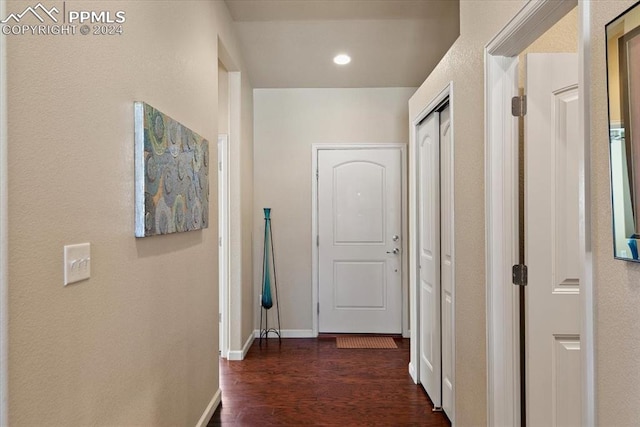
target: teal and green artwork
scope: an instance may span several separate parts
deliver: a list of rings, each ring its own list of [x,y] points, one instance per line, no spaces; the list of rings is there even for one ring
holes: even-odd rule
[[[209,184],[209,144],[207,140],[170,117],[144,102],[134,102],[135,126],[135,237],[144,237],[203,229],[208,227]]]

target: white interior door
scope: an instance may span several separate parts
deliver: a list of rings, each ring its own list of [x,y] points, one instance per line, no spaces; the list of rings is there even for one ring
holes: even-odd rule
[[[581,426],[581,383],[579,249],[579,147],[582,143],[578,131],[578,63],[576,54],[528,54],[527,59],[527,113],[525,117],[525,190],[526,242],[525,251],[529,274],[526,290],[526,349],[527,417],[529,426]]]
[[[454,308],[453,303],[454,299],[453,282],[453,205],[452,160],[452,140],[450,108],[448,104],[440,113],[440,172],[441,250],[441,320],[442,354],[442,408],[453,423],[454,419],[453,404],[454,400],[453,391],[454,343],[453,324]]]
[[[402,179],[402,157],[400,148],[369,148],[365,149],[322,149],[318,151],[318,217],[319,333],[402,333],[401,315],[402,293],[401,249]]]
[[[420,311],[419,316],[420,330],[419,351],[420,355],[419,378],[421,383],[430,397],[435,407],[442,407],[441,366],[441,333],[440,238],[440,113],[434,112],[421,122],[417,131],[418,169],[418,204],[419,250],[419,291]]]

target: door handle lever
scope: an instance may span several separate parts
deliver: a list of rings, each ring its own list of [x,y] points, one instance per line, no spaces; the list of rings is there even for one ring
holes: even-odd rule
[[[388,254],[392,254],[396,255],[400,253],[400,249],[398,248],[394,248],[393,251],[389,251],[385,252]]]

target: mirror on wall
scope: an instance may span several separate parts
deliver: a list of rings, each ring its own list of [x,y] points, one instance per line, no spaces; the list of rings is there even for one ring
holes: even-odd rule
[[[610,154],[614,257],[619,259],[640,262],[638,248],[640,241],[640,2],[606,25],[607,55],[607,72],[609,123],[609,142]]]

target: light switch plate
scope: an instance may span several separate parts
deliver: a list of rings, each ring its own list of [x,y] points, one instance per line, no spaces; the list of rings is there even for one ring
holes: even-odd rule
[[[90,250],[90,243],[84,243],[82,244],[68,245],[64,246],[64,285],[66,285],[90,278],[91,263]]]

